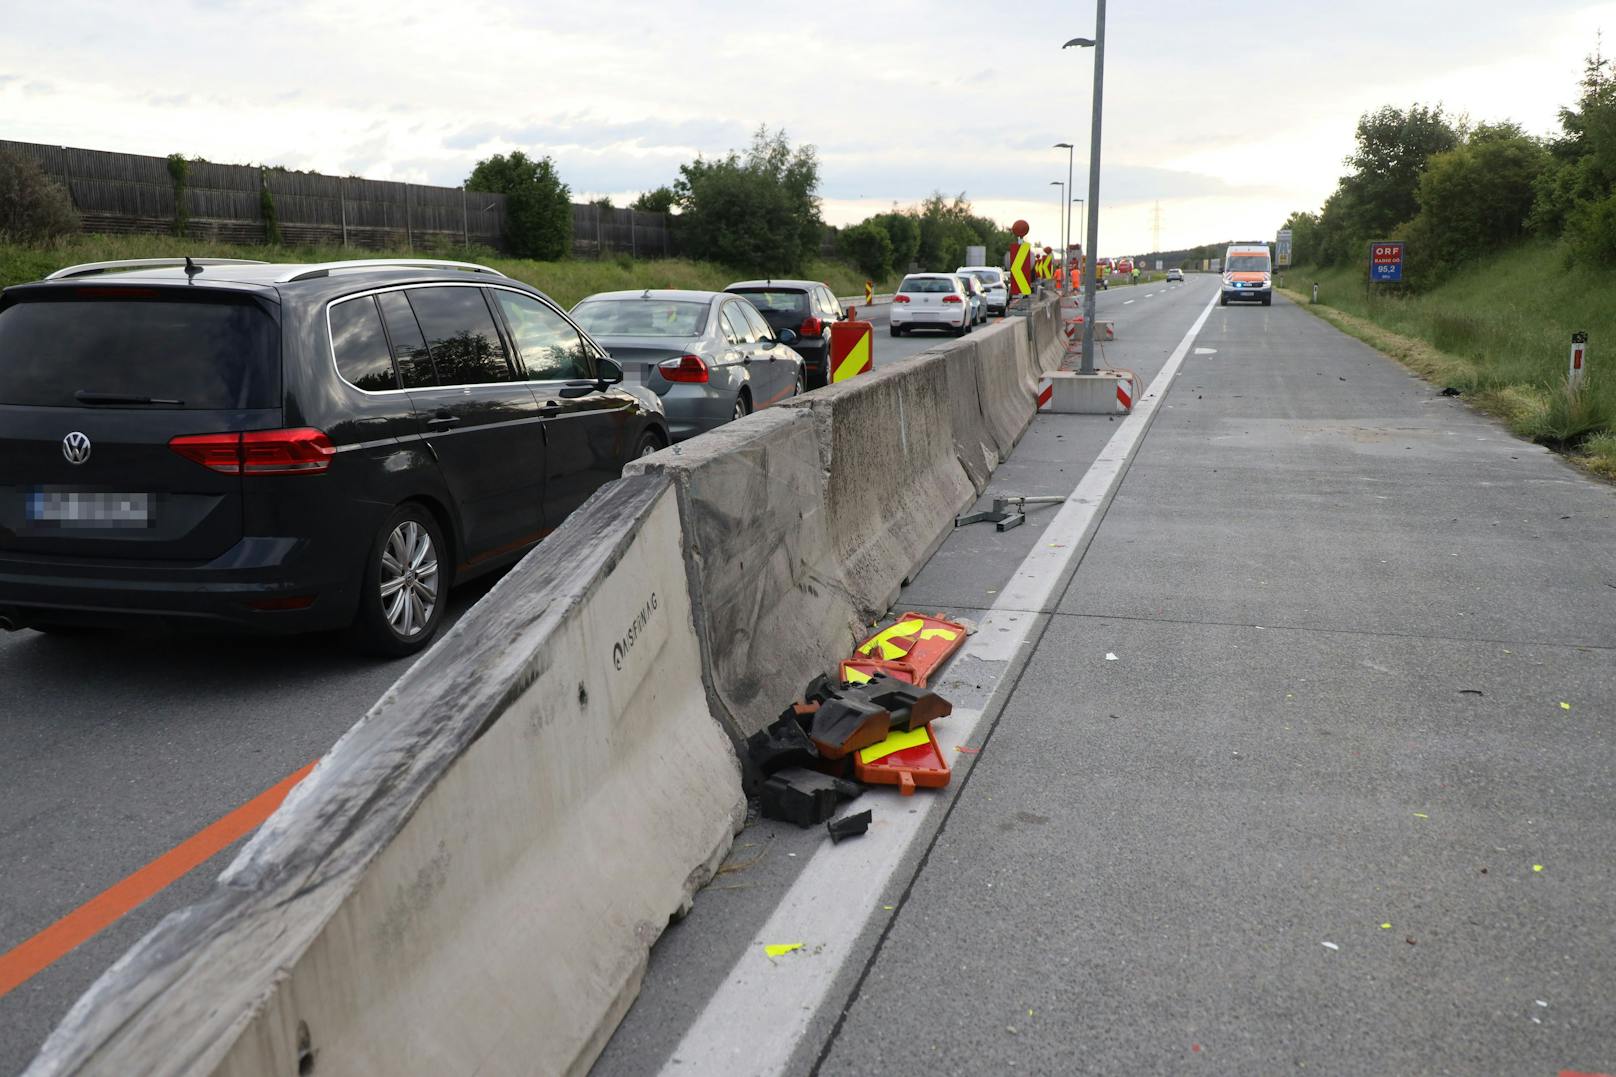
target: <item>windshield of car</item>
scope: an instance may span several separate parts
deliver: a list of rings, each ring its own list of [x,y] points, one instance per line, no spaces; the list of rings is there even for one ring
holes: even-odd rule
[[[947,293],[955,291],[955,287],[949,279],[940,277],[905,277],[898,290],[905,293]]]
[[[0,311],[0,404],[52,407],[94,406],[200,410],[262,409],[280,407],[280,334],[273,318],[255,303],[242,298],[176,301],[155,297],[18,301]]]
[[[705,330],[710,304],[704,301],[674,300],[632,297],[613,299],[586,300],[571,311],[573,318],[593,336],[690,337],[701,335]]]
[[[1002,282],[1002,275],[996,271],[973,271],[972,275],[986,287],[990,287],[999,286]]]
[[[808,297],[803,291],[752,289],[732,289],[732,293],[744,295],[758,310],[766,315],[773,313],[785,313],[805,316],[809,312]]]
[[[1269,255],[1265,254],[1237,254],[1229,256],[1225,267],[1227,271],[1268,271],[1270,267]]]

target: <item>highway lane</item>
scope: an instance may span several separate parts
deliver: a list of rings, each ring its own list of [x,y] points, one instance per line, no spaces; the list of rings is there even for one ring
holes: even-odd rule
[[[1027,665],[976,755],[960,758],[945,820],[903,859],[856,940],[775,932],[814,951],[790,967],[750,953],[773,906],[816,867],[858,854],[813,832],[759,823],[740,836],[731,867],[657,947],[644,992],[597,1069],[598,1074],[677,1073],[717,1058],[757,1058],[771,1028],[728,986],[744,978],[756,999],[811,977],[827,989],[817,1010],[776,1015],[804,1032],[784,1071],[861,1074],[889,1067],[895,1043],[933,1072],[1223,1073],[1612,1072],[1616,965],[1607,946],[1616,900],[1609,849],[1616,846],[1616,738],[1609,727],[1616,606],[1603,597],[1616,576],[1616,495],[1282,300],[1273,307],[1212,307],[1071,583],[1048,604]],[[1037,514],[1017,532],[956,531],[899,601],[918,608],[980,614],[1030,549],[1057,541]],[[1041,418],[993,482],[1008,492],[1059,492],[1101,440]],[[1129,297],[1114,360],[1148,377],[1154,317],[1208,307],[1212,284],[1193,280],[1181,289]],[[908,806],[878,790],[859,799],[880,820]]]
[[[149,632],[96,632],[59,637],[24,631],[0,634],[0,745],[0,956],[12,950],[99,893],[321,755],[407,667],[407,661],[382,662],[352,655],[328,635],[276,640]],[[166,913],[200,897],[235,850],[233,845],[37,975],[0,997],[0,1074],[18,1072],[71,1004],[107,966]],[[449,617],[458,618],[492,583],[480,580],[454,593]]]

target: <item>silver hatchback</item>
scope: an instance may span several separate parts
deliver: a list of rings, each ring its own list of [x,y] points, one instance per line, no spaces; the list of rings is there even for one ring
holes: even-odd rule
[[[576,304],[570,315],[624,368],[626,381],[643,386],[661,398],[671,434],[676,439],[691,437],[805,391],[803,359],[790,346],[798,337],[791,329],[773,330],[747,299],[726,292],[650,289],[593,294]]]

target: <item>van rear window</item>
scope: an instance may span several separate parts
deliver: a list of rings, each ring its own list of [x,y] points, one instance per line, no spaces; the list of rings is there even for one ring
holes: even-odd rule
[[[0,404],[71,408],[91,406],[213,410],[262,409],[280,407],[279,331],[273,318],[250,300],[200,301],[189,298],[179,301],[165,299],[23,300],[0,309]]]

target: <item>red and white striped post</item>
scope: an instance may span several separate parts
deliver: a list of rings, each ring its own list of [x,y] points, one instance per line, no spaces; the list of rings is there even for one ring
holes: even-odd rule
[[[1572,334],[1572,340],[1570,356],[1570,366],[1568,374],[1568,386],[1571,391],[1575,391],[1580,387],[1584,374],[1586,353],[1587,335],[1586,331],[1577,331]]]

